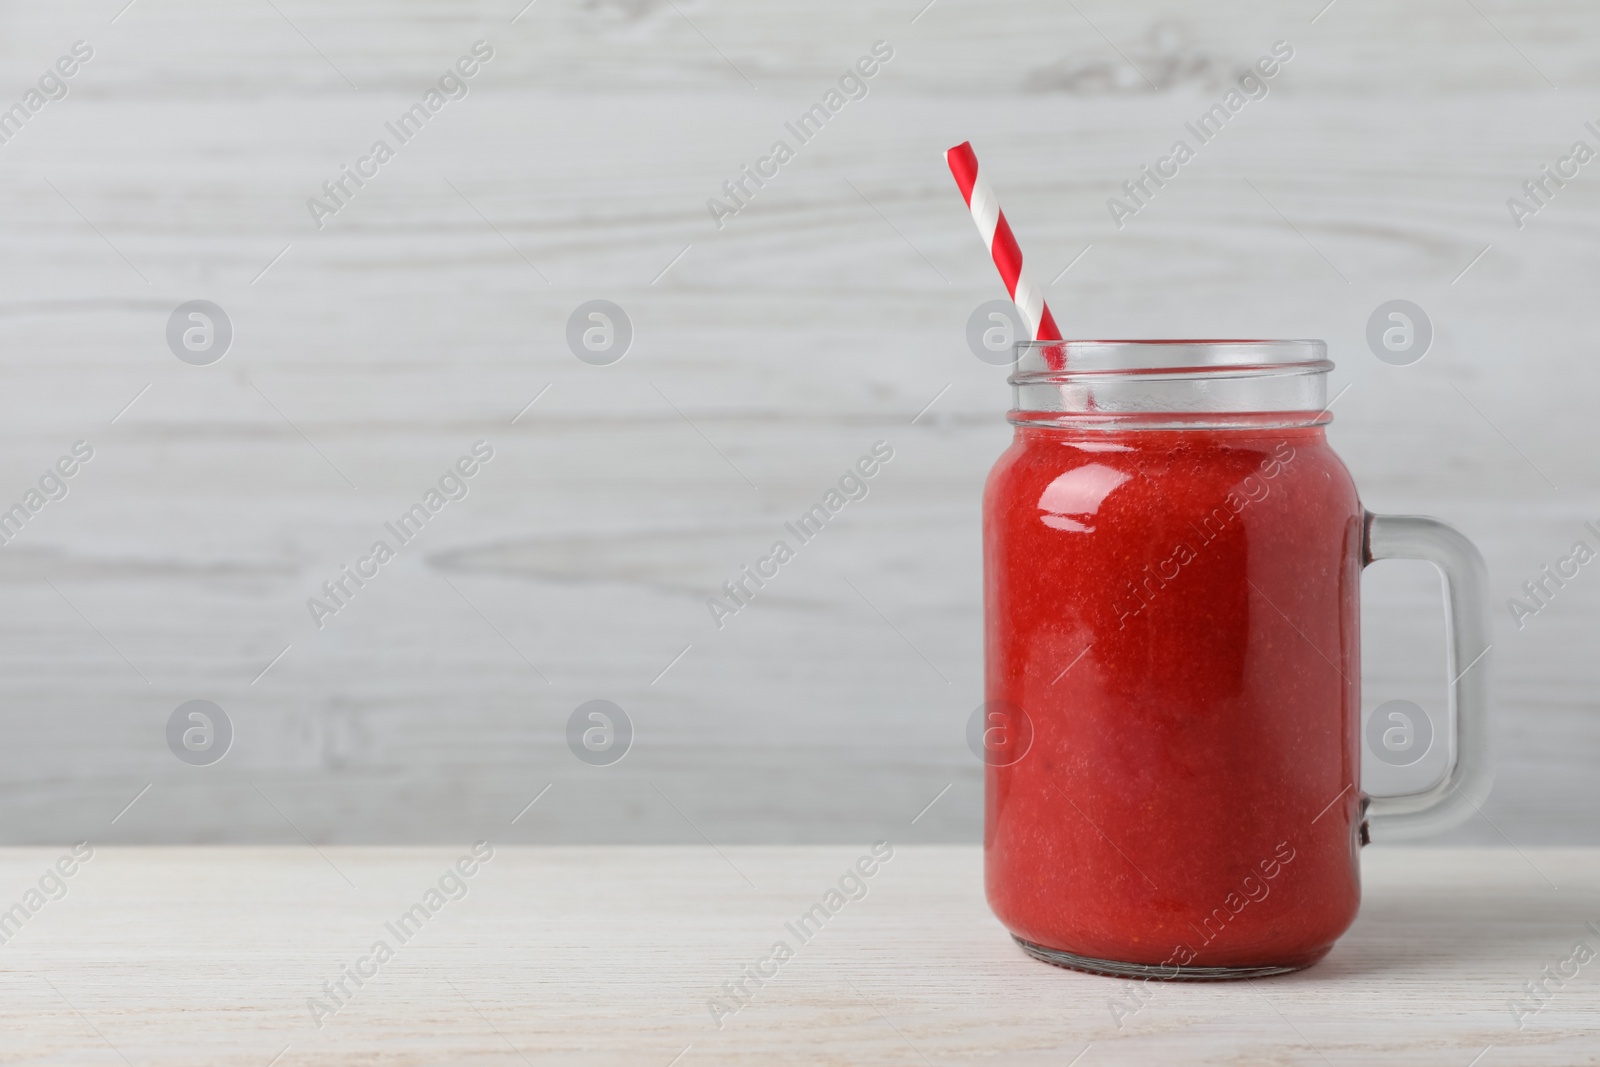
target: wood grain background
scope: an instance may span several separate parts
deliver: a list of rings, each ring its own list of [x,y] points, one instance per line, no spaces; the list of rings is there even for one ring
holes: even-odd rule
[[[0,101],[11,102],[80,38],[95,56],[0,152],[0,502],[17,500],[75,439],[93,443],[95,460],[0,553],[0,840],[416,842],[483,835],[534,841],[768,842],[868,840],[940,798],[915,825],[924,841],[972,841],[980,829],[980,771],[962,736],[980,694],[978,492],[1007,435],[1003,374],[966,350],[966,317],[1001,292],[941,163],[945,146],[972,137],[1071,335],[1326,337],[1337,362],[1334,440],[1374,510],[1430,512],[1462,527],[1488,555],[1494,594],[1497,792],[1456,841],[1600,842],[1595,638],[1600,576],[1586,570],[1519,631],[1503,602],[1600,518],[1596,268],[1600,175],[1587,169],[1519,232],[1504,202],[1600,118],[1600,10],[1573,2],[1265,3],[1043,3],[662,0],[392,1],[0,3]],[[1366,708],[1402,696],[1441,712],[1444,674],[1437,582],[1426,569],[1385,563],[1366,579]],[[718,632],[702,603],[878,439],[896,449],[882,475],[744,611]],[[479,438],[496,450],[470,490],[320,631],[304,603]],[[1104,202],[1278,39],[1296,49],[1281,75],[1141,213],[1117,230]],[[477,39],[493,42],[494,60],[320,232],[305,203]],[[704,204],[879,39],[895,58],[738,216],[718,230]],[[628,758],[606,769],[582,765],[563,741],[568,714],[591,697],[619,702],[638,731]],[[209,368],[179,363],[163,340],[173,307],[196,297],[221,304],[235,327],[232,350]],[[220,764],[189,768],[166,750],[167,716],[195,697],[224,706],[238,736]],[[1420,364],[1388,367],[1366,350],[1367,315],[1397,296],[1427,309],[1437,338]],[[568,314],[595,297],[623,305],[637,336],[620,364],[589,367],[565,347]],[[1433,758],[1367,784],[1393,790],[1439,771]]]

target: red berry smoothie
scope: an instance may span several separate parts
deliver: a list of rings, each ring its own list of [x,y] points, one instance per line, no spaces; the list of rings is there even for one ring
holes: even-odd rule
[[[1317,425],[1261,429],[1259,424],[1219,429],[1109,429],[1022,425],[989,476],[984,507],[987,702],[1024,712],[1032,743],[987,767],[985,844],[987,895],[995,913],[1018,939],[1085,960],[1163,968],[1297,968],[1316,962],[1353,920],[1359,903],[1359,592],[1363,512],[1350,476]]]

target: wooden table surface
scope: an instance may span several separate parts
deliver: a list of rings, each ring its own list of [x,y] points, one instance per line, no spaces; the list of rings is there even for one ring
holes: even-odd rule
[[[223,1065],[544,1063],[694,1067],[704,1064],[1314,1064],[1567,1065],[1600,1063],[1600,963],[1584,963],[1520,1029],[1508,1004],[1548,966],[1560,971],[1578,941],[1600,946],[1600,849],[1369,849],[1363,854],[1365,901],[1358,923],[1319,966],[1296,975],[1248,983],[1162,985],[1119,1025],[1113,1001],[1127,1013],[1138,984],[1051,968],[1023,956],[990,914],[980,893],[981,852],[968,846],[901,846],[806,943],[785,926],[823,897],[867,847],[530,847],[501,845],[458,880],[444,876],[472,848],[98,848],[47,896],[0,947],[0,1062],[8,1064],[190,1064]],[[0,851],[0,908],[27,899],[67,849],[31,848]],[[718,1028],[707,1003],[781,939],[796,947],[793,956]],[[340,1005],[323,990],[357,963],[367,975]],[[390,927],[416,903],[435,911],[404,930]],[[387,961],[369,956],[379,939],[394,951]],[[327,1013],[313,1021],[313,997]]]

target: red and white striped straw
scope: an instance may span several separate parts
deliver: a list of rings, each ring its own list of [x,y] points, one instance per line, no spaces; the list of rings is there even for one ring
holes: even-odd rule
[[[1023,272],[1023,257],[1019,246],[991,188],[980,171],[979,164],[969,142],[964,142],[946,152],[948,165],[968,205],[981,237],[989,248],[1009,294],[1019,310],[1030,333],[1030,340],[1061,340],[1062,336],[1040,290]]]

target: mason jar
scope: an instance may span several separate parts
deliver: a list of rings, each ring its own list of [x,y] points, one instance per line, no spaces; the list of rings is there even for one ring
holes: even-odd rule
[[[1321,340],[1050,341],[1021,345],[1012,377],[1014,441],[990,473],[984,498],[986,889],[993,910],[1027,952],[1050,963],[1124,977],[1213,978],[1260,976],[1306,967],[1321,958],[1353,921],[1359,904],[1358,851],[1371,834],[1405,836],[1448,827],[1482,803],[1489,787],[1484,725],[1488,652],[1484,564],[1464,536],[1435,519],[1367,514],[1349,472],[1326,440],[1328,358]],[[1360,578],[1365,564],[1388,556],[1430,560],[1444,572],[1449,631],[1450,725],[1433,742],[1448,746],[1448,773],[1427,791],[1400,797],[1368,797],[1360,790]]]

